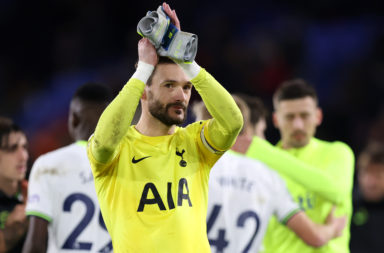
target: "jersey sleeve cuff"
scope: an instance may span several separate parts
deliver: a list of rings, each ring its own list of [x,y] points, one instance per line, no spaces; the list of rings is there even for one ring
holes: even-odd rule
[[[26,215],[29,216],[35,216],[43,219],[49,222],[53,221],[52,220],[52,218],[48,215],[38,211],[26,211]]]
[[[287,224],[287,223],[290,219],[301,211],[303,211],[299,208],[297,208],[293,210],[286,215],[280,222],[285,225]]]
[[[211,144],[212,143],[211,141],[205,133],[206,130],[204,129],[208,128],[209,123],[208,125],[209,119],[204,125],[201,130],[200,135],[201,140],[205,147],[211,152],[215,154],[222,155],[225,151],[226,150],[221,150]]]
[[[184,72],[187,76],[188,80],[191,80],[195,78],[199,73],[201,69],[201,67],[194,61],[191,63],[189,63],[181,62],[177,64],[182,68]]]

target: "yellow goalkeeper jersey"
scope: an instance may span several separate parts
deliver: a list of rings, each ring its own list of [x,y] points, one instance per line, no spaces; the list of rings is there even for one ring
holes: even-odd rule
[[[107,164],[101,164],[92,158],[92,152],[88,148],[88,154],[91,160],[98,197],[107,228],[112,238],[115,252],[210,252],[210,248],[206,234],[206,222],[208,183],[210,169],[220,156],[209,151],[204,145],[200,136],[204,125],[208,127],[207,121],[192,124],[185,128],[177,128],[173,135],[151,137],[142,135],[132,126],[120,145],[119,156]]]
[[[206,231],[206,220],[208,189],[208,178],[210,169],[224,151],[230,148],[242,126],[242,115],[231,96],[208,72],[201,68],[197,76],[190,80],[202,98],[213,118],[207,121],[196,122],[184,128],[176,127],[171,135],[153,137],[142,135],[130,124],[145,87],[144,81],[133,76],[101,115],[94,134],[89,141],[87,150],[93,173],[97,195],[105,222],[111,237],[115,253],[154,253],[158,252],[177,253],[197,252],[201,253],[210,252]]]

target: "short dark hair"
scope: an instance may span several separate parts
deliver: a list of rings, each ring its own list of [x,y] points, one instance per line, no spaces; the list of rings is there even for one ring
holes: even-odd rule
[[[112,99],[112,95],[111,91],[108,87],[101,84],[92,82],[88,82],[80,86],[76,91],[73,96],[73,99],[77,98],[83,101],[89,102],[102,103],[109,103]]]
[[[276,109],[278,102],[280,102],[284,100],[290,100],[303,98],[308,96],[314,99],[316,104],[318,103],[318,97],[316,92],[314,88],[304,80],[302,79],[295,79],[287,81],[286,81],[281,84],[275,92],[273,98],[273,102]]]
[[[254,96],[250,96],[246,94],[242,93],[237,93],[233,95],[235,95],[239,97],[246,102],[246,103],[249,108],[250,112],[250,123],[254,125],[258,123],[261,119],[266,119],[268,115],[268,111],[265,106],[263,102],[260,98]]]
[[[158,57],[158,61],[157,65],[163,64],[176,64],[173,60],[167,57],[161,56]],[[149,78],[147,82],[147,84],[149,87],[152,83],[152,79],[154,74],[156,70],[156,67],[155,67],[154,71],[152,73]],[[138,62],[136,62],[135,67],[136,69],[138,65]]]
[[[23,132],[20,127],[9,118],[0,116],[0,149],[6,149],[8,148],[9,140],[9,135],[13,132]]]

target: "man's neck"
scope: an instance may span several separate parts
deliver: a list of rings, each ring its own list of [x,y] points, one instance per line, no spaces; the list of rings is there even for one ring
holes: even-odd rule
[[[18,181],[16,180],[10,180],[2,178],[0,178],[0,190],[4,192],[6,195],[10,197],[16,194],[18,190]]]
[[[244,154],[246,153],[252,141],[252,136],[248,135],[246,135],[242,134],[237,137],[236,141],[232,147],[231,149],[236,152]]]

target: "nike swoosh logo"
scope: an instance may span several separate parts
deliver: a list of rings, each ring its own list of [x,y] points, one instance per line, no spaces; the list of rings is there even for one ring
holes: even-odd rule
[[[136,160],[134,156],[132,159],[132,163],[136,164],[137,163],[147,158],[152,157],[150,156],[145,156],[147,157],[143,157],[141,158]]]

